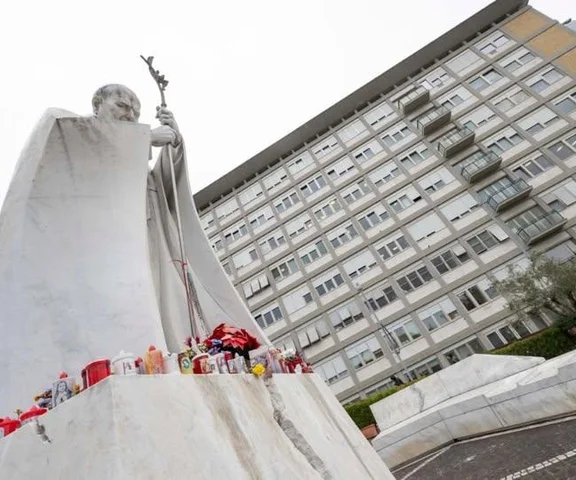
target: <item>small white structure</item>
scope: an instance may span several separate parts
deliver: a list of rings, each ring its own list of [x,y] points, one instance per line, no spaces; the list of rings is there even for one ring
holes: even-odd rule
[[[262,379],[249,375],[165,375],[161,376],[112,376],[39,418],[49,442],[41,439],[35,423],[28,424],[0,441],[0,479],[5,480],[75,478],[102,480],[151,479],[180,479],[184,478],[252,480],[291,479],[390,479],[394,478],[327,387],[316,375],[274,375],[268,387]]]
[[[525,357],[490,355],[474,355],[446,369],[436,373],[370,406],[381,432],[372,442],[382,459],[391,467],[398,465],[426,452],[463,437],[479,434],[576,411],[576,350],[548,361],[538,357]]]

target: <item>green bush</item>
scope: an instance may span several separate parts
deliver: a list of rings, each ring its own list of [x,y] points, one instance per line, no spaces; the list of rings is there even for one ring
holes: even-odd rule
[[[561,355],[575,349],[576,345],[572,339],[566,334],[564,329],[559,327],[552,327],[526,339],[518,341],[500,349],[489,352],[493,354],[502,355],[534,356],[541,357],[548,359]]]
[[[357,401],[346,406],[345,409],[359,429],[361,429],[372,424],[376,423],[375,419],[369,406],[397,392],[418,381],[419,379],[400,386],[396,386],[384,391],[376,393],[364,399]]]

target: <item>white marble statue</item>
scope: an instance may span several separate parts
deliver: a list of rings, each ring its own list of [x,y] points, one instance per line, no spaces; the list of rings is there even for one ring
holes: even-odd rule
[[[50,386],[62,369],[75,377],[86,364],[96,359],[112,357],[122,350],[142,355],[149,344],[176,352],[191,331],[183,279],[168,155],[170,148],[174,157],[178,203],[182,219],[182,232],[188,262],[207,330],[222,322],[245,328],[264,342],[268,341],[229,281],[205,237],[195,209],[189,186],[184,145],[172,113],[165,109],[157,110],[161,126],[154,129],[139,123],[140,103],[133,92],[119,84],[99,88],[93,99],[94,117],[79,117],[67,111],[51,109],[40,120],[18,162],[0,216],[0,418],[18,408],[27,409],[34,395]],[[148,169],[151,145],[163,147],[153,170]]]

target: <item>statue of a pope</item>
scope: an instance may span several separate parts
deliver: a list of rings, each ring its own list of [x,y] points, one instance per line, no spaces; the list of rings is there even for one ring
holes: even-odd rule
[[[205,237],[196,212],[189,186],[184,145],[172,113],[163,108],[157,111],[161,126],[154,129],[139,123],[140,103],[132,91],[122,85],[108,85],[99,89],[93,97],[94,117],[80,117],[67,111],[51,109],[39,121],[17,164],[0,216],[0,417],[19,407],[28,408],[34,394],[48,386],[62,369],[76,375],[87,363],[98,358],[110,358],[122,350],[140,354],[151,344],[177,352],[191,331],[174,205],[177,201],[182,219],[182,235],[189,271],[207,332],[222,322],[248,329],[264,343],[268,342],[226,276]],[[151,146],[162,146],[162,151],[153,169],[147,169]],[[173,196],[169,148],[174,162],[177,198]]]

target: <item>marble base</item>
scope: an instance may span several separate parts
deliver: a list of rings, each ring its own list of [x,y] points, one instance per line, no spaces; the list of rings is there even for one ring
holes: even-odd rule
[[[474,355],[405,389],[371,406],[381,432],[371,443],[388,466],[393,467],[456,439],[479,434],[576,411],[576,350],[548,361],[537,357],[517,357],[482,355]]]
[[[34,424],[29,424],[0,441],[0,479],[13,480],[44,478],[121,479],[195,478],[218,479],[394,479],[389,471],[321,379],[313,375],[275,375],[269,384],[251,375],[151,376],[111,377],[68,401],[39,419],[50,442],[43,441]]]

